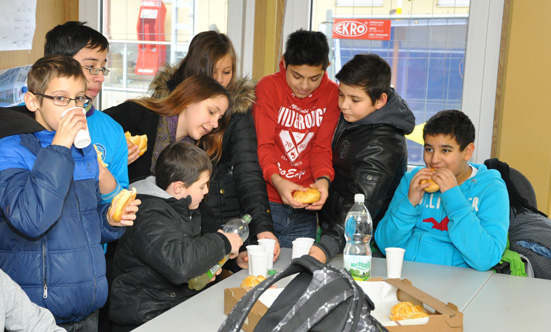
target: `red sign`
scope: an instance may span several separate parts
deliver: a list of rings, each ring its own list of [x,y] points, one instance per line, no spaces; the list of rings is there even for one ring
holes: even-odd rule
[[[339,19],[335,18],[333,25],[333,39],[355,39],[378,40],[390,40],[391,22],[390,20],[360,19]]]

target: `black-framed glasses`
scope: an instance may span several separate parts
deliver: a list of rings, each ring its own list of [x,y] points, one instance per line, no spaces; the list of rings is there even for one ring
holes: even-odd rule
[[[70,98],[63,96],[52,96],[39,93],[33,93],[33,94],[47,98],[53,100],[54,105],[61,106],[68,106],[71,101],[74,100],[77,107],[85,107],[89,106],[92,100],[90,97],[84,96],[78,96],[74,98]]]
[[[101,71],[105,77],[106,76],[110,73],[110,69],[104,67],[98,68],[97,68],[90,66],[81,66],[84,68],[88,70],[91,75],[98,75]]]

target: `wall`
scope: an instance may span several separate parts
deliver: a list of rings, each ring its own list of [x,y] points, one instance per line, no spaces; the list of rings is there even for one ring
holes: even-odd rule
[[[9,51],[0,52],[0,69],[5,69],[34,63],[38,59],[43,56],[45,38],[45,34],[55,26],[70,20],[78,20],[78,0],[37,0],[36,19],[36,26],[32,46],[32,50],[16,51]]]
[[[508,29],[508,45],[503,68],[504,72],[503,81],[497,83],[503,85],[501,107],[498,111],[499,116],[497,124],[498,128],[496,156],[527,176],[534,186],[538,200],[538,208],[546,213],[551,214],[551,151],[549,147],[551,142],[551,112],[549,104],[549,96],[551,72],[549,61],[551,60],[551,27],[549,23],[549,14],[551,10],[551,3],[547,0],[521,1],[512,1],[512,7]]]

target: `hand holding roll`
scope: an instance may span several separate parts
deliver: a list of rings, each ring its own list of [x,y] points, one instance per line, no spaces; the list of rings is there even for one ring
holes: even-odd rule
[[[135,214],[137,211],[137,205],[141,204],[139,200],[137,200],[137,203],[132,204],[136,199],[137,192],[135,188],[132,188],[132,190],[128,190],[124,189],[120,192],[114,197],[108,210],[108,214],[113,222],[117,224],[119,223],[123,226],[131,225],[133,223],[133,219],[135,219]],[[126,219],[122,219],[124,215],[134,215],[130,220]],[[130,205],[134,205],[136,207],[131,211],[127,211],[127,209]]]
[[[293,199],[298,202],[304,204],[310,204],[316,202],[320,199],[321,195],[320,191],[318,189],[314,188],[309,188],[305,191],[302,191],[298,190],[293,193]]]
[[[420,181],[420,185],[427,183],[431,184],[428,187],[424,188],[425,192],[432,193],[439,191],[440,189],[439,185],[433,180],[431,179],[425,179]],[[432,168],[430,170],[431,174],[436,170]]]

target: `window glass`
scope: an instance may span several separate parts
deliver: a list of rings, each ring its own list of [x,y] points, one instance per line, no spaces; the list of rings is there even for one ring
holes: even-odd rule
[[[409,1],[385,0],[382,5],[360,5],[357,0],[354,5],[347,7],[337,6],[340,1],[320,0],[313,0],[312,29],[323,31],[328,37],[333,47],[333,51],[329,73],[334,80],[334,74],[357,53],[376,53],[386,60],[392,68],[392,85],[408,103],[416,118],[416,125],[421,125],[436,112],[446,109],[461,109],[462,101],[469,8],[464,6],[464,0],[456,7],[440,7],[437,0],[413,0]],[[409,164],[423,164],[423,154],[422,145],[418,142],[408,139]],[[335,28],[341,35],[333,34]],[[371,34],[372,29],[378,30]]]
[[[223,33],[227,32],[227,14],[228,0],[183,0],[161,1],[118,0],[116,1],[104,1],[102,33],[108,38],[110,45],[108,66],[111,70],[103,85],[101,108],[104,109],[121,103],[129,99],[148,95],[148,88],[155,74],[164,63],[177,64],[186,55],[189,43],[193,36],[199,32],[209,30],[217,30]]]

